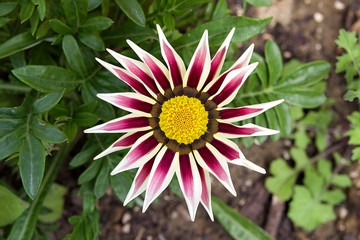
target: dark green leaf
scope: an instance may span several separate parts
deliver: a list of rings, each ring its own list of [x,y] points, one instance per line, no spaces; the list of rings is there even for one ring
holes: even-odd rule
[[[86,75],[87,71],[87,69],[83,60],[83,57],[76,40],[72,35],[65,35],[63,39],[62,46],[66,59],[69,64],[70,69],[71,68],[82,76]]]
[[[24,1],[23,5],[21,7],[19,17],[22,23],[26,21],[31,17],[33,13],[35,8],[34,4],[30,1]]]
[[[88,0],[61,0],[61,4],[65,14],[67,20],[70,25],[76,28],[78,28],[82,22],[86,19],[88,6],[87,1]]]
[[[37,12],[34,12],[30,19],[31,30],[31,34],[34,36],[39,24],[39,17]]]
[[[247,2],[251,4],[251,5],[258,6],[271,6],[272,4],[272,0],[244,0]]]
[[[11,18],[4,18],[0,17],[0,28],[1,28],[11,21]]]
[[[60,91],[65,88],[68,90],[73,89],[79,84],[83,82],[77,78],[75,73],[69,70],[55,66],[28,65],[28,66],[23,67],[15,69],[11,72],[20,80],[26,84],[39,91],[44,92],[49,92]]]
[[[69,122],[68,122],[61,127],[63,128],[61,128],[66,135],[68,140],[68,142],[72,142],[73,140],[76,136],[78,131],[78,127],[76,123],[71,121]]]
[[[88,0],[88,11],[91,11],[95,9],[99,6],[100,6],[103,0]]]
[[[73,121],[77,123],[80,127],[81,126],[87,127],[92,126],[96,123],[97,123],[100,118],[95,114],[94,113],[86,112],[79,112],[81,113],[77,113],[73,118]]]
[[[118,5],[123,12],[129,17],[129,19],[140,26],[145,27],[146,21],[144,12],[137,0],[128,1],[126,0],[115,0],[117,5]]]
[[[88,212],[83,212],[82,215],[78,216],[74,216],[69,219],[69,221],[74,227],[73,231],[68,235],[66,236],[64,240],[78,240],[76,239],[93,240],[98,239],[100,233],[100,229],[99,222],[100,221],[98,212],[95,210],[96,211]]]
[[[67,138],[65,134],[56,127],[46,123],[39,119],[35,118],[34,118],[31,126],[32,132],[35,136],[43,141],[50,143],[60,143],[65,142]]]
[[[23,126],[24,127],[19,127],[9,132],[5,135],[0,136],[0,150],[1,148],[0,155],[0,160],[5,158],[9,156],[18,150],[21,145],[22,144],[24,135],[25,127]]]
[[[266,42],[265,49],[265,55],[266,61],[268,65],[269,77],[269,86],[272,86],[276,84],[282,74],[283,69],[282,54],[278,46],[274,41],[270,40]]]
[[[63,91],[54,92],[50,93],[35,101],[32,105],[32,110],[33,114],[39,114],[48,111],[54,107],[61,99],[65,91],[66,90],[61,90]]]
[[[235,239],[252,239],[271,240],[271,237],[262,229],[250,220],[247,218],[241,215],[234,209],[230,207],[220,200],[212,196],[212,202],[213,210],[215,217],[229,234]]]
[[[109,186],[110,182],[110,167],[107,161],[103,161],[102,167],[96,179],[94,189],[94,194],[96,198],[99,198],[103,196]]]
[[[97,148],[91,147],[87,149],[84,149],[77,154],[75,156],[71,161],[69,165],[73,168],[79,167],[80,166],[88,162],[93,159],[96,154],[98,150]]]
[[[163,21],[165,25],[168,30],[173,30],[175,26],[175,20],[174,16],[167,12],[163,13]]]
[[[51,29],[57,33],[64,34],[68,34],[72,32],[73,30],[72,28],[68,26],[63,22],[60,20],[56,19],[53,19],[49,20],[49,25]]]
[[[25,50],[34,46],[40,43],[42,40],[35,39],[31,34],[30,32],[25,32],[17,35],[11,38],[0,45],[0,59],[4,58],[20,51]]]
[[[82,173],[78,179],[78,184],[80,184],[80,185],[93,179],[97,176],[101,168],[102,163],[101,160],[97,160],[99,161],[93,161],[91,165]]]
[[[228,8],[227,1],[225,0],[219,0],[217,3],[213,13],[212,18],[213,20],[221,18],[228,16],[229,9]]]
[[[120,200],[122,202],[124,202],[128,192],[130,188],[135,176],[130,172],[124,172],[120,173],[110,177],[111,185],[116,195]],[[112,167],[115,167],[115,165],[112,165]]]
[[[17,3],[15,2],[3,2],[5,3],[0,3],[0,16],[4,16],[8,14],[9,13],[14,10],[17,5]]]
[[[1,198],[0,205],[1,210],[0,213],[0,227],[2,227],[11,223],[17,219],[25,210],[28,206],[28,203],[25,202],[5,187],[1,185],[0,186],[0,200]]]
[[[105,48],[104,43],[101,37],[100,37],[95,33],[79,33],[78,36],[79,40],[85,45],[90,48],[96,51],[103,51]]]
[[[110,18],[101,16],[95,16],[97,17],[92,17],[87,19],[81,26],[81,30],[83,31],[87,31],[91,32],[104,30],[110,27],[114,22]]]
[[[46,13],[46,0],[40,0],[37,8],[40,19],[42,21],[44,20]]]
[[[37,138],[30,134],[28,134],[23,143],[22,149],[20,150],[19,159],[19,169],[21,178],[25,191],[30,198],[34,199],[40,187],[43,177],[44,170],[45,166],[45,153],[44,148],[40,141]]]
[[[36,39],[42,38],[45,37],[48,32],[49,28],[50,28],[49,25],[49,21],[44,21],[38,28],[36,34]]]
[[[256,19],[244,17],[236,17],[232,16],[215,20],[208,23],[202,24],[195,28],[189,31],[184,35],[176,40],[172,44],[177,50],[183,48],[195,48],[199,42],[199,40],[206,29],[209,31],[209,40],[212,46],[220,46],[229,32],[234,27],[236,30],[233,37],[232,42],[242,42],[254,36],[263,30],[270,22],[272,18],[260,19]]]

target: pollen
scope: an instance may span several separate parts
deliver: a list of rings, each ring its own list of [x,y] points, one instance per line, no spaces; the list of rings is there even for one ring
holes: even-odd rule
[[[190,144],[201,137],[205,133],[207,129],[208,119],[208,112],[206,111],[204,106],[199,99],[191,97],[185,96],[179,96],[172,98],[163,103],[159,117],[159,125],[161,130],[165,133],[166,137],[170,139],[175,140],[179,143]]]

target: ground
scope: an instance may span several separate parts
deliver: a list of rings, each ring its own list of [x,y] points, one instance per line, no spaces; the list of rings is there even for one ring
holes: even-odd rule
[[[335,99],[337,103],[334,108],[340,123],[345,122],[343,118],[353,108],[341,100],[345,87],[343,76],[336,75],[334,69],[336,56],[339,52],[334,42],[340,28],[356,28],[355,19],[360,7],[358,0],[273,0],[273,7],[250,9],[245,14],[256,17],[275,16],[269,28],[252,41],[256,43],[256,51],[261,53],[266,39],[273,38],[279,45],[283,52],[285,61],[294,58],[304,61],[310,61],[323,59],[330,62],[333,68],[329,77],[327,95]],[[238,197],[234,197],[214,180],[212,192],[217,196],[268,231],[277,239],[340,239],[353,240],[360,239],[360,168],[357,164],[343,170],[348,172],[353,180],[354,186],[347,191],[348,199],[335,209],[339,220],[325,224],[312,233],[307,233],[293,226],[285,214],[288,206],[280,202],[264,188],[264,176],[239,167],[230,167]],[[132,209],[124,207],[116,198],[110,189],[98,203],[101,219],[101,239],[144,239],[148,240],[155,239],[163,240],[168,239],[202,239],[207,240],[232,239],[219,224],[210,220],[203,208],[199,207],[195,222],[190,221],[185,202],[166,190],[150,208],[143,214],[138,206]],[[287,154],[290,142],[284,141],[278,142],[268,142],[260,147],[256,145],[249,149],[242,148],[246,156],[259,165],[267,168],[272,160]],[[67,220],[70,215],[81,213],[81,200],[76,193],[76,177],[79,172],[64,172],[72,185],[66,198],[64,216],[58,223],[60,231],[56,234],[56,239],[61,239],[71,228]],[[242,14],[240,0],[228,0],[234,14]],[[341,150],[344,154],[349,154],[348,145]]]

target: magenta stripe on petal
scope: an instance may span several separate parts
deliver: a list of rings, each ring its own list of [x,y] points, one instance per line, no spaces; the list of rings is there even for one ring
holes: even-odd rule
[[[211,66],[209,74],[206,81],[205,82],[204,86],[205,86],[213,80],[215,75],[219,68],[222,62],[222,60],[224,56],[226,53],[226,47],[223,47],[215,56],[212,60],[211,62]]]
[[[128,118],[122,119],[118,121],[112,122],[109,123],[104,125],[100,130],[111,131],[126,129],[132,129],[144,127],[149,126],[149,122],[147,117],[134,117],[132,118]]]
[[[132,192],[137,192],[139,188],[143,185],[144,181],[149,177],[151,171],[155,158],[154,156],[153,158],[143,165],[141,170],[136,179],[135,178],[135,182],[134,191]]]
[[[224,73],[217,79],[216,80],[213,85],[212,84],[208,91],[207,92],[208,94],[213,95],[217,92],[223,83],[227,75],[226,71],[225,73]]]
[[[189,155],[185,154],[187,155],[180,155],[179,160],[180,166],[180,170],[181,178],[183,183],[184,191],[187,197],[192,201],[194,196],[194,180],[192,172],[190,160]]]
[[[158,82],[162,89],[166,90],[166,89],[170,88],[170,84],[169,81],[164,73],[161,69],[148,55],[144,55],[143,59],[153,74],[155,78]]]
[[[217,104],[219,104],[232,95],[233,92],[237,90],[237,89],[242,83],[243,82],[246,71],[243,71],[235,76],[223,89],[223,90],[216,95],[212,100],[213,101]]]
[[[167,149],[159,163],[152,179],[147,190],[147,195],[152,196],[160,189],[172,164],[175,154],[172,150]]]
[[[225,171],[221,165],[218,160],[213,154],[207,147],[204,147],[198,150],[198,151],[200,155],[206,164],[214,173],[218,178],[224,181],[227,181],[228,177],[227,173]]]
[[[263,110],[263,108],[255,108],[243,107],[239,107],[241,108],[227,109],[220,109],[219,111],[221,118],[222,119],[226,119],[238,117],[248,115],[254,113],[259,112]]]
[[[230,160],[238,159],[240,156],[238,150],[233,148],[230,146],[219,140],[215,138],[214,138],[211,143],[220,153]]]
[[[116,68],[114,68],[114,69],[116,73],[119,77],[120,78],[131,87],[136,91],[146,96],[151,96],[148,92],[144,85],[134,78],[132,77],[128,74],[120,69]]]
[[[113,147],[127,147],[132,145],[142,136],[146,133],[148,132],[146,131],[140,131],[136,132],[132,133],[134,134],[129,135],[126,137],[121,139],[115,143]]]
[[[210,198],[208,190],[207,182],[206,182],[204,170],[198,165],[197,166],[197,167],[199,171],[200,178],[202,187],[201,200],[205,205],[209,206],[210,204]]]
[[[239,126],[235,126],[231,124],[223,123],[219,122],[218,129],[219,132],[228,134],[241,135],[251,135],[255,133],[260,131],[259,129],[255,128],[251,128],[247,127],[247,128]]]
[[[180,69],[173,52],[167,44],[163,41],[162,47],[166,56],[168,63],[171,76],[174,86],[177,86],[182,84],[182,75]]]
[[[112,101],[116,104],[124,107],[133,109],[147,113],[150,113],[153,105],[147,102],[146,102],[136,99],[121,95],[114,95],[112,96],[111,97]]]
[[[202,72],[204,68],[204,64],[206,61],[206,49],[205,47],[201,47],[198,51],[192,66],[191,67],[188,77],[187,85],[188,87],[197,88],[198,85],[201,77]]]
[[[131,165],[139,159],[145,155],[149,153],[159,144],[157,140],[151,135],[150,137],[142,142],[136,147],[131,150],[130,151],[125,157],[125,158],[127,162],[121,167],[124,169]]]
[[[144,83],[150,90],[156,94],[160,93],[154,81],[151,76],[150,76],[140,68],[130,61],[131,60],[124,59],[125,62],[129,70],[130,71],[136,75],[140,80],[144,82]]]

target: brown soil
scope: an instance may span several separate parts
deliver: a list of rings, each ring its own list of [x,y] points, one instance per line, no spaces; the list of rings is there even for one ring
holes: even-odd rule
[[[338,53],[334,42],[340,28],[349,28],[355,21],[351,19],[355,9],[359,9],[360,3],[355,0],[273,0],[273,7],[249,9],[246,15],[259,17],[274,16],[272,24],[266,31],[253,41],[257,46],[257,51],[261,53],[266,39],[271,38],[275,39],[284,54],[285,61],[291,58],[296,58],[302,61],[310,61],[323,59],[329,61],[333,67]],[[348,190],[348,200],[335,209],[339,220],[325,224],[312,233],[307,233],[293,226],[286,216],[287,206],[281,203],[264,188],[264,176],[236,166],[231,166],[231,173],[238,196],[234,197],[215,181],[213,181],[212,193],[276,236],[276,239],[340,239],[353,240],[360,239],[360,167],[354,164],[348,171],[353,179],[355,185]],[[110,189],[105,196],[98,203],[101,219],[101,239],[144,239],[148,240],[155,239],[163,240],[168,239],[191,239],[214,240],[231,238],[216,221],[212,222],[200,206],[194,223],[189,218],[185,202],[166,190],[150,208],[143,215],[139,207],[125,208],[116,198]],[[270,161],[287,153],[287,142],[268,142],[260,147],[256,145],[249,149],[242,148],[247,157],[261,166],[268,168]],[[328,83],[327,94],[337,102],[334,109],[338,116],[345,116],[351,109],[343,102],[342,97],[344,90],[344,79],[332,70]],[[61,238],[72,229],[67,220],[68,216],[81,213],[81,201],[74,190],[69,192],[66,202],[64,218],[59,223],[60,233],[56,233],[56,238]],[[228,0],[234,12],[239,12],[241,1],[237,0]]]

